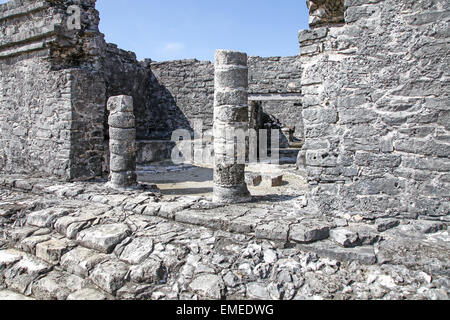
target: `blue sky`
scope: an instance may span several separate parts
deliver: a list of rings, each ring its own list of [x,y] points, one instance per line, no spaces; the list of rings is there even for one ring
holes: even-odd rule
[[[202,60],[213,60],[215,49],[223,49],[238,50],[246,52],[250,55],[271,56],[282,56],[295,55],[299,53],[299,47],[297,38],[298,30],[308,28],[308,13],[305,0],[228,0],[224,1],[210,0],[97,0],[97,8],[100,12],[101,20],[100,29],[106,36],[106,40],[117,44],[122,48],[136,52],[139,59],[148,58],[158,61],[186,58],[196,58]]]
[[[108,42],[116,43],[120,48],[136,52],[138,59],[149,58],[158,61],[191,58],[196,58],[200,60],[213,60],[215,49],[226,49],[244,51],[250,55],[271,56],[282,56],[295,55],[299,53],[299,47],[297,37],[298,30],[308,28],[308,13],[305,0],[228,0],[224,1],[210,0],[97,0],[97,8],[100,12],[101,21],[100,29],[105,35]]]

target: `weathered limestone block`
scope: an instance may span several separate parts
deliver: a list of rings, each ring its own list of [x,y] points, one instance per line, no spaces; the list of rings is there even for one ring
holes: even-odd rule
[[[306,220],[307,221],[303,221],[299,224],[291,226],[290,232],[289,234],[290,240],[299,243],[310,243],[326,239],[329,237],[330,227],[328,223],[323,221],[319,221],[311,220],[310,221]]]
[[[88,215],[76,216],[65,216],[57,220],[54,226],[55,230],[62,235],[63,235],[70,239],[75,239],[76,235],[84,228],[89,227],[96,218],[94,215],[86,214]]]
[[[77,240],[82,246],[99,251],[100,252],[108,254],[114,250],[115,246],[127,237],[131,232],[127,225],[118,223],[120,224],[114,224],[100,225],[84,230],[77,235]]]
[[[194,292],[206,298],[219,300],[223,297],[224,293],[225,286],[223,280],[220,276],[212,274],[205,274],[200,276],[193,280],[189,286]]]
[[[330,231],[330,236],[331,240],[344,247],[348,248],[357,246],[359,243],[359,237],[358,233],[357,233],[345,228],[338,228]]]
[[[11,266],[22,259],[22,255],[19,251],[11,250],[1,250],[0,253],[0,271],[3,272],[3,270]]]
[[[137,283],[156,284],[164,283],[166,280],[168,275],[168,271],[161,260],[150,258],[140,265],[132,266],[130,269],[130,278],[133,282]]]
[[[260,239],[264,239],[282,241],[287,241],[289,232],[289,225],[287,222],[279,221],[272,221],[267,223],[262,223],[261,225],[257,226],[255,230],[255,234],[256,238]]]
[[[102,254],[92,250],[81,247],[79,247],[70,251],[64,255],[61,259],[61,267],[66,271],[85,278],[89,276],[89,274],[96,265],[103,262],[109,258],[106,254]]]
[[[107,107],[110,112],[108,123],[110,127],[110,181],[112,186],[122,188],[132,187],[136,185],[136,136],[135,117],[133,111],[133,98],[129,96],[114,96],[109,98]]]
[[[146,237],[140,237],[133,240],[128,244],[121,250],[120,255],[118,254],[119,259],[130,264],[140,264],[152,253],[153,249],[153,242],[152,238]]]
[[[39,299],[46,300],[64,300],[73,292],[82,288],[83,283],[83,279],[77,276],[58,271],[53,271],[49,273],[49,274],[35,282],[32,287],[32,292],[35,297]]]
[[[215,91],[214,114],[214,143],[215,159],[214,182],[214,202],[232,203],[249,201],[251,198],[245,182],[245,157],[247,148],[246,143],[245,136],[248,130],[248,78],[247,55],[244,53],[222,50],[217,50],[215,56]],[[238,137],[236,142],[235,140],[236,135]]]
[[[45,228],[51,228],[56,220],[62,216],[66,216],[69,212],[68,210],[59,208],[50,208],[30,213],[27,218],[27,224],[38,227]]]
[[[98,287],[107,292],[111,294],[115,294],[117,290],[123,286],[125,282],[125,277],[129,270],[128,266],[124,263],[120,261],[116,260],[111,260],[96,266],[90,277],[92,280]]]
[[[40,276],[50,271],[52,266],[32,256],[26,255],[19,261],[4,273],[5,281],[9,288],[22,294],[29,294],[27,290],[32,282]]]
[[[18,243],[15,247],[19,249],[32,254],[35,254],[35,249],[37,244],[48,241],[52,238],[47,234],[43,235],[35,235],[25,238]]]
[[[53,239],[46,242],[41,242],[36,245],[36,256],[41,259],[51,264],[55,263],[59,263],[63,255],[75,246],[74,242],[64,239],[60,240],[56,239]]]
[[[383,232],[396,227],[400,225],[400,220],[394,219],[381,219],[376,222],[377,231],[379,232]]]

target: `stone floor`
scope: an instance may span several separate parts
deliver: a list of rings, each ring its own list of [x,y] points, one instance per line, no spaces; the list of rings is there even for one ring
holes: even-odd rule
[[[348,216],[337,218],[322,216],[305,210],[304,190],[288,172],[286,185],[276,189],[252,188],[255,198],[252,203],[221,206],[211,203],[208,189],[196,195],[154,191],[151,186],[143,190],[120,192],[107,188],[103,182],[63,183],[46,179],[12,176],[0,176],[0,299],[70,299],[74,300],[133,299],[282,299],[286,300],[325,299],[448,299],[450,243],[447,226],[445,222],[391,219],[368,221]],[[173,181],[172,189],[180,189],[181,181]]]

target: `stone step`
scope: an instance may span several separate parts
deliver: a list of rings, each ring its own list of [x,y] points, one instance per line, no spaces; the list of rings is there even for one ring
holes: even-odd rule
[[[155,256],[150,257],[154,247],[152,238],[139,237],[134,240],[128,240],[121,243],[114,253],[108,254],[76,245],[73,241],[64,238],[60,239],[53,238],[52,234],[49,241],[39,242],[31,253],[14,249],[0,250],[0,286],[4,282],[8,290],[0,294],[0,299],[23,299],[32,297],[41,300],[80,300],[87,299],[106,300],[118,298],[124,294],[128,295],[133,294],[132,290],[137,290],[143,286],[150,292],[154,285],[164,282],[167,277],[168,270],[161,259]],[[100,237],[102,245],[105,239]],[[99,249],[104,250],[100,245]],[[125,287],[124,291],[119,291]]]
[[[73,187],[63,189],[54,187],[51,195],[52,201],[44,206],[38,205],[33,215],[33,209],[27,209],[26,215],[35,226],[7,226],[17,230],[6,235],[22,250],[0,250],[0,297],[79,300],[140,299],[191,299],[250,298],[279,299],[281,293],[276,289],[283,287],[284,297],[301,298],[313,290],[325,298],[334,298],[336,292],[326,293],[329,288],[347,292],[378,290],[379,283],[389,283],[400,293],[404,284],[395,285],[384,272],[389,272],[395,280],[399,266],[416,263],[402,273],[402,279],[408,279],[408,295],[445,295],[437,289],[425,287],[437,278],[446,265],[446,224],[416,221],[398,227],[392,219],[376,220],[369,224],[355,219],[323,217],[299,210],[298,202],[277,203],[261,201],[240,205],[215,205],[203,198],[179,198],[174,201],[154,201],[139,192],[125,195],[86,191],[74,197],[86,196],[85,200],[70,200],[63,195]],[[417,264],[424,271],[428,263],[436,273],[426,274],[414,271]],[[344,279],[356,284],[345,288],[341,287]],[[410,250],[418,245],[423,246],[425,242],[420,237],[426,239],[429,247]],[[412,279],[422,286],[411,290]],[[378,241],[381,236],[385,239],[374,246],[370,245]],[[370,265],[381,261],[384,266]],[[338,261],[360,261],[352,264]],[[375,275],[365,276],[374,270]],[[380,269],[384,274],[376,275]],[[357,273],[354,268],[362,268]]]

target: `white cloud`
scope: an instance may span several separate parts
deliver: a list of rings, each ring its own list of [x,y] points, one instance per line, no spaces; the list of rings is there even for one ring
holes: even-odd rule
[[[177,42],[171,42],[165,44],[162,50],[165,54],[178,54],[184,50],[185,46],[183,43]]]

